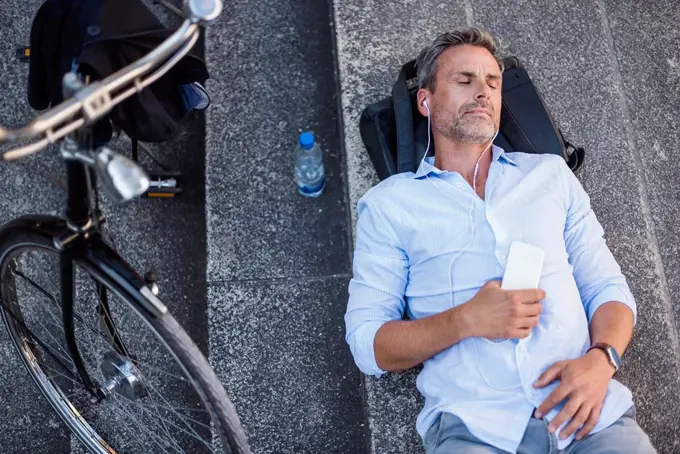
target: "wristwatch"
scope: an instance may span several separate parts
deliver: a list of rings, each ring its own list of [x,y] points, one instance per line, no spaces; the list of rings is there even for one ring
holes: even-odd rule
[[[614,348],[610,344],[599,342],[594,344],[590,347],[586,353],[593,349],[599,349],[605,352],[608,358],[609,363],[615,368],[615,371],[618,371],[621,365],[621,361],[620,357]]]

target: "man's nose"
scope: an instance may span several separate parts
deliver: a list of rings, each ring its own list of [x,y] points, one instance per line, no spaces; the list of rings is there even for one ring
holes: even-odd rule
[[[491,88],[485,83],[483,83],[478,85],[477,95],[476,93],[475,99],[479,100],[486,99],[486,100],[490,99],[491,92]]]

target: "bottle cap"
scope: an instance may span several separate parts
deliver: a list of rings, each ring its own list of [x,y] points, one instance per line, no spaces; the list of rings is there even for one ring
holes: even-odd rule
[[[312,148],[314,145],[314,137],[312,133],[310,132],[305,132],[300,135],[299,140],[300,145],[302,148],[307,150]]]

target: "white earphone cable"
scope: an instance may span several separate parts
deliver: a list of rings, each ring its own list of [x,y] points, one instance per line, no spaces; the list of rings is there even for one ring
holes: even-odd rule
[[[453,300],[453,290],[452,267],[454,261],[472,245],[476,234],[473,216],[475,205],[476,185],[476,181],[479,163],[483,156],[493,143],[498,133],[498,129],[488,145],[480,156],[476,163],[473,181],[473,189],[475,193],[470,195],[471,203],[468,214],[469,218],[471,232],[471,236],[469,241],[464,248],[455,255],[450,261],[448,269],[450,304],[453,308],[454,305]],[[427,109],[428,115],[428,124],[427,128],[428,136],[428,140],[426,150],[420,162],[421,167],[429,151],[431,143],[431,113],[426,101],[422,104]],[[426,178],[434,188],[446,196],[460,204],[466,207],[461,201],[454,198],[439,188],[430,180],[427,172],[424,172]]]
[[[450,306],[454,307],[453,296],[453,284],[452,267],[455,260],[471,246],[474,241],[476,233],[473,215],[475,206],[476,184],[477,175],[480,161],[486,152],[490,148],[499,132],[498,128],[489,144],[481,154],[476,163],[473,178],[473,187],[474,193],[471,197],[472,202],[470,207],[469,216],[471,235],[470,240],[465,247],[454,256],[449,263],[448,271],[449,285]],[[486,376],[479,363],[479,356],[477,346],[473,338],[473,343],[477,368],[486,384],[493,389],[502,391],[517,388],[522,383],[503,387],[494,386]],[[428,153],[431,143],[431,113],[426,101],[422,104],[428,110],[428,141],[426,149],[420,164],[421,167]],[[462,202],[454,198],[436,186],[429,178],[427,172],[424,172],[426,177],[430,184],[443,194],[451,199],[464,206]]]

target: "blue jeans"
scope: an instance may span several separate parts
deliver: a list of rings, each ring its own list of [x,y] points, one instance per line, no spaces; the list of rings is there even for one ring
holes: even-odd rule
[[[561,451],[557,449],[557,439],[555,435],[548,432],[546,420],[531,418],[517,452],[519,454],[653,454],[657,453],[648,437],[636,422],[635,415],[635,407],[633,406],[613,424],[607,428],[589,436],[580,441],[573,441],[568,447]],[[454,415],[449,413],[443,413],[427,432],[424,441],[426,454],[453,454],[457,453],[474,454],[502,454],[507,452],[482,442],[469,432],[462,421]]]

